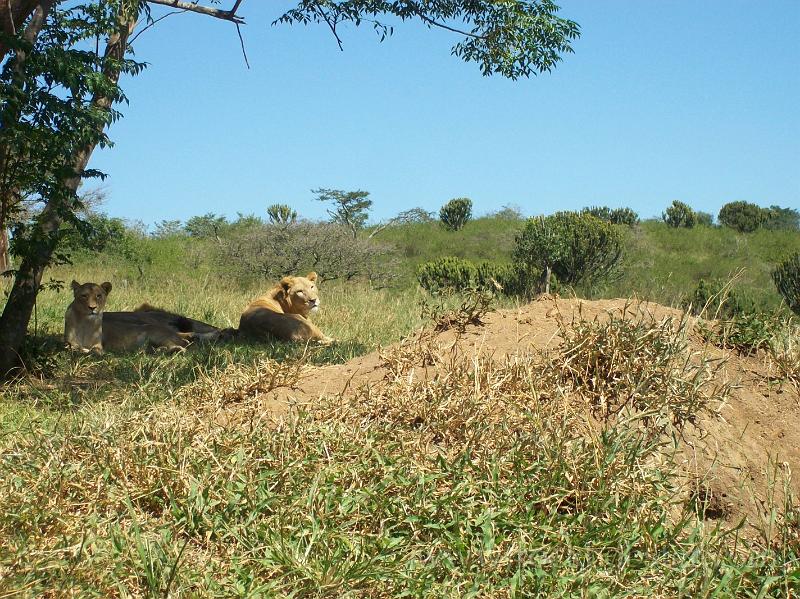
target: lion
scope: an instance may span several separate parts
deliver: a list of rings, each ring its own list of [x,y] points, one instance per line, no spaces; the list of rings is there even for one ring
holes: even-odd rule
[[[111,282],[105,282],[100,285],[93,283],[81,284],[74,280],[71,283],[74,299],[65,312],[65,342],[72,350],[79,350],[87,353],[91,351],[99,353],[103,353],[102,325],[103,321],[103,313],[107,299],[112,287]]]
[[[108,282],[98,285],[94,283],[80,284],[73,280],[72,285],[74,298],[65,315],[65,341],[71,349],[87,352],[102,353],[106,350],[122,352],[145,348],[157,348],[169,351],[180,351],[196,340],[215,340],[224,336],[227,332],[207,324],[144,304],[133,312],[104,312],[105,304],[113,286]]]
[[[326,335],[308,319],[309,314],[318,310],[320,305],[318,286],[318,277],[316,272],[310,272],[305,277],[297,276],[287,276],[283,278],[264,295],[257,298],[248,305],[240,319],[239,332],[250,337],[261,338],[274,337],[284,341],[315,341],[326,345],[335,341]]]

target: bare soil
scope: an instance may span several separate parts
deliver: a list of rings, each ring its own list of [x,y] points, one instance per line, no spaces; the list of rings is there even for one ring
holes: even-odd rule
[[[783,495],[782,481],[789,471],[800,472],[800,394],[794,386],[776,381],[763,354],[746,357],[708,345],[697,334],[690,337],[690,348],[725,360],[717,376],[734,387],[730,396],[716,413],[701,414],[696,421],[683,429],[678,440],[678,464],[698,501],[703,504],[706,518],[724,520],[733,526],[745,516],[752,525],[769,518],[769,507],[775,504],[780,512]],[[680,311],[647,302],[633,304],[623,299],[591,301],[547,298],[513,310],[501,310],[484,315],[482,325],[470,325],[462,332],[450,330],[435,334],[433,346],[443,355],[473,355],[484,352],[497,358],[557,347],[560,342],[557,318],[608,318],[608,313],[644,310],[658,320],[669,317],[679,321],[682,316]],[[312,407],[322,397],[348,394],[365,385],[380,384],[388,375],[379,351],[342,364],[306,369],[292,388],[278,388],[260,399],[260,407],[278,416],[297,405]],[[436,370],[429,365],[420,364],[413,376],[428,377]],[[800,496],[800,475],[790,484],[794,497]]]

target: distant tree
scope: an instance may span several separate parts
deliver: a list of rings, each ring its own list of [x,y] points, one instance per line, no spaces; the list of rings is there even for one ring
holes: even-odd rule
[[[270,223],[275,224],[287,224],[296,222],[298,213],[289,206],[285,204],[273,204],[267,207],[267,213]]]
[[[693,209],[683,202],[675,200],[662,216],[665,223],[672,227],[679,228],[679,227],[692,228],[697,224],[697,216]]]
[[[441,222],[445,229],[452,231],[461,230],[472,217],[472,201],[468,198],[456,198],[451,200],[440,209],[439,217]]]
[[[358,233],[365,225],[368,219],[368,213],[373,203],[369,198],[369,192],[361,190],[347,192],[340,190],[320,188],[311,192],[317,194],[316,200],[333,204],[333,208],[327,210],[332,222],[347,226],[355,240]]]
[[[158,238],[165,238],[179,236],[185,234],[185,230],[181,220],[163,220],[155,224],[155,229],[153,233],[153,237]]]
[[[718,216],[719,222],[739,232],[746,233],[754,231],[762,226],[767,219],[768,212],[756,204],[742,201],[736,201],[724,205],[721,209]]]
[[[435,219],[435,213],[428,211],[421,207],[416,207],[401,212],[395,217],[392,220],[397,224],[426,223],[433,222]]]
[[[713,226],[714,219],[713,214],[707,212],[697,211],[695,212],[696,218],[696,224],[699,225],[709,227]]]
[[[184,227],[185,231],[192,237],[201,238],[217,237],[229,224],[225,216],[217,215],[214,213],[208,213],[202,216],[195,216],[190,218],[186,223]]]
[[[589,214],[572,212],[558,212],[553,215],[528,219],[522,232],[517,235],[513,256],[516,266],[522,268],[532,275],[539,274],[540,292],[549,293],[551,275],[555,274],[560,283],[576,286],[582,284],[597,284],[614,276],[620,267],[623,255],[623,236],[618,228]]]
[[[764,224],[764,228],[772,230],[800,230],[800,211],[789,208],[783,208],[779,206],[773,205],[765,211],[767,212]]]
[[[626,207],[614,209],[604,206],[592,206],[581,209],[581,214],[589,214],[599,219],[613,224],[626,225],[632,227],[636,225],[639,221],[639,217],[637,213],[631,209]]]
[[[610,220],[613,224],[624,225],[631,227],[635,226],[639,221],[639,217],[637,213],[631,209],[626,207],[625,207],[612,210],[610,216]]]
[[[495,218],[503,220],[522,220],[524,216],[520,207],[515,205],[511,205],[507,204],[502,206],[500,210],[493,214]]]
[[[606,206],[590,206],[582,209],[581,212],[583,214],[589,214],[599,219],[607,222],[611,222],[611,209]]]
[[[777,289],[784,299],[789,307],[795,314],[800,315],[800,252],[795,252],[776,266],[772,273],[772,277]]]

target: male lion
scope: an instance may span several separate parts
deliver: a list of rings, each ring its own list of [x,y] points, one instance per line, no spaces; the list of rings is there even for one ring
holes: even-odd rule
[[[100,285],[93,283],[80,284],[73,280],[72,285],[74,299],[65,313],[65,340],[71,349],[101,353],[105,350],[118,351],[129,351],[141,348],[159,348],[171,351],[181,350],[195,339],[205,340],[218,337],[222,332],[210,325],[145,305],[133,312],[103,312],[112,286],[108,281]]]
[[[326,335],[308,319],[310,313],[317,310],[320,306],[316,272],[310,272],[306,277],[294,276],[286,276],[264,295],[252,301],[245,310],[240,319],[239,329],[240,333],[256,338],[274,337],[286,341],[316,341],[323,344],[331,344],[334,340]]]

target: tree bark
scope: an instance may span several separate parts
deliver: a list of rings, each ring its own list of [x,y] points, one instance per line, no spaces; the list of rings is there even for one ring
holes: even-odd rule
[[[38,0],[0,0],[0,31],[9,35],[16,35],[30,16],[41,2]],[[0,40],[0,60],[1,62],[10,49]],[[55,0],[48,2],[52,6]]]
[[[541,293],[549,295],[550,293],[550,283],[552,270],[549,265],[544,267],[540,280],[539,291]]]
[[[10,268],[9,251],[9,241],[8,230],[0,223],[0,276]]]
[[[9,148],[4,144],[0,144],[0,210],[0,274],[9,268],[10,261],[8,251],[8,220],[14,205],[19,199],[18,190],[7,180],[8,172]],[[21,37],[30,44],[35,43],[50,11],[58,0],[30,0],[26,6],[32,9],[26,14],[23,20],[30,18]],[[27,57],[25,52],[18,51],[13,59],[12,69],[16,77],[21,78]],[[0,9],[0,19],[10,19],[15,5],[6,4],[5,14]],[[15,35],[17,25],[2,20],[2,25],[4,33],[8,26]],[[10,116],[11,120],[18,120],[19,114]],[[0,44],[0,49],[3,53],[0,58],[5,54],[5,49]],[[20,0],[13,0],[17,5],[21,4]]]
[[[20,265],[0,321],[0,377],[8,376],[21,366],[20,351],[22,347],[41,283],[43,273],[55,249],[55,235],[63,221],[59,202],[50,199],[38,217],[38,226],[42,239],[36,251],[24,257]],[[133,14],[120,20],[118,30],[109,36],[106,48],[103,74],[110,80],[117,84],[120,74],[119,65],[125,54],[128,39],[136,25],[137,15]],[[66,189],[74,196],[96,144],[92,143],[77,150],[72,158],[72,167],[76,175],[65,182]],[[100,95],[92,99],[93,105],[102,110],[108,111],[112,107],[113,97]]]

